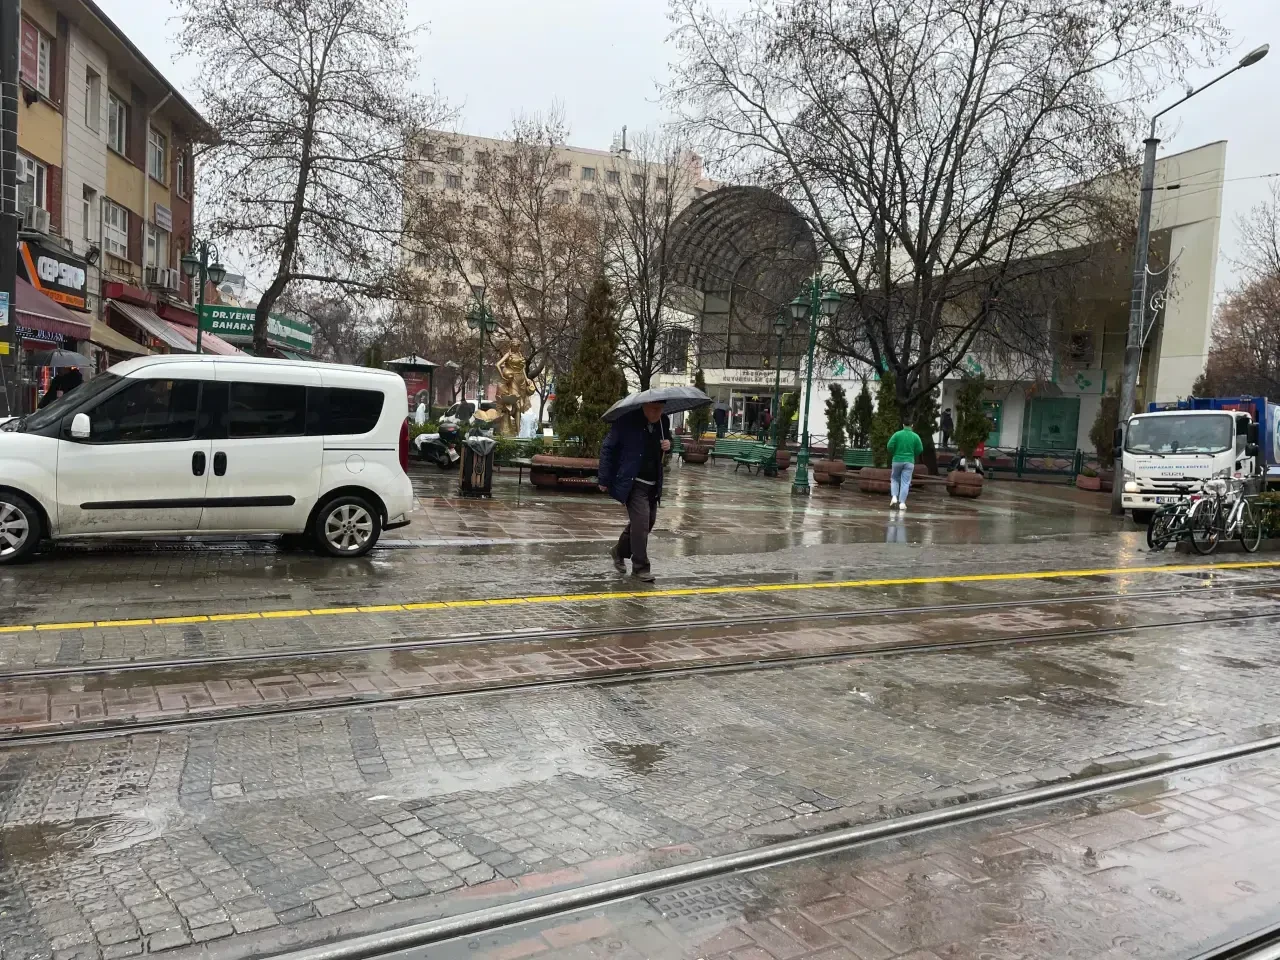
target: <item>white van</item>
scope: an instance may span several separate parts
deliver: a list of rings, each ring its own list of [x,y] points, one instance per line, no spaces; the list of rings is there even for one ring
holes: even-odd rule
[[[407,525],[414,498],[408,474],[407,398],[402,378],[391,372],[357,367],[243,357],[174,355],[139,358],[115,366],[46,407],[0,428],[0,563],[14,562],[32,553],[43,538],[253,534],[306,535],[321,551],[336,557],[358,557],[371,550],[383,530]]]

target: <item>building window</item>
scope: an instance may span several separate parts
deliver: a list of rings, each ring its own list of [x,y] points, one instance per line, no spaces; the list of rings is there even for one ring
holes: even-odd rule
[[[52,69],[53,41],[49,35],[29,21],[23,20],[21,24],[20,75],[22,81],[46,98],[50,96]]]
[[[590,193],[585,193],[580,196],[580,201],[583,206],[594,208],[596,204],[596,198],[594,194]]]
[[[661,360],[663,373],[684,373],[688,365],[688,357],[691,340],[691,330],[683,328],[672,328],[663,332]]]
[[[103,244],[105,251],[121,259],[128,259],[129,210],[105,198],[102,202]]]
[[[178,195],[184,198],[189,197],[188,172],[188,157],[187,152],[185,148],[176,150],[175,173],[175,181],[174,186]]]
[[[668,188],[668,178],[664,177],[658,177],[655,182],[657,190],[665,192]]]
[[[555,171],[555,175],[560,178],[567,179],[571,176],[571,165],[568,163],[561,163],[556,166]]]
[[[420,186],[429,186],[434,185],[435,180],[435,176],[434,172],[423,170],[419,170],[417,179]]]
[[[486,262],[482,259],[473,259],[471,265],[473,272],[480,274],[484,273],[486,266]]]
[[[447,158],[449,162],[463,162],[463,149],[456,147],[450,147],[447,152]]]
[[[417,252],[414,256],[414,264],[416,268],[425,269],[428,265],[428,257],[426,253],[422,252]]]
[[[614,185],[620,184],[621,179],[620,172],[616,170],[607,170],[606,175],[607,183]]]
[[[167,268],[169,260],[169,232],[149,223],[146,226],[146,245],[145,266]]]
[[[462,176],[459,174],[448,174],[445,178],[445,188],[455,190],[462,188]]]
[[[85,113],[84,118],[85,126],[95,133],[99,131],[101,122],[101,77],[91,69],[87,69],[85,84]]]
[[[476,220],[485,221],[489,219],[489,208],[484,205],[477,205],[473,207],[473,215]]]
[[[570,199],[570,194],[568,190],[558,189],[553,192],[553,199],[556,204],[567,204]]]
[[[118,154],[125,155],[127,151],[129,119],[128,115],[129,109],[128,105],[114,93],[108,92],[108,146]]]
[[[475,158],[475,162],[479,165],[486,165],[492,160],[490,151],[477,151]]]
[[[82,207],[83,237],[88,242],[96,242],[98,233],[97,224],[97,209],[98,205],[96,191],[86,185],[82,187]]]
[[[148,135],[147,167],[149,176],[162,183],[167,183],[167,137],[153,128],[149,128]]]
[[[444,212],[451,217],[460,217],[462,212],[462,206],[461,202],[455,201],[444,204]]]
[[[47,169],[44,164],[20,152],[17,157],[17,167],[21,180],[18,184],[17,199],[19,213],[25,217],[30,217],[30,211],[34,208],[46,209]]]
[[[446,297],[453,297],[457,295],[458,289],[458,284],[453,281],[445,281],[441,283],[441,294]]]
[[[583,167],[581,170],[581,180],[584,181],[590,182],[595,180],[596,170],[594,167]]]
[[[644,174],[634,173],[631,176],[631,185],[635,188],[642,188],[645,184],[645,178]]]

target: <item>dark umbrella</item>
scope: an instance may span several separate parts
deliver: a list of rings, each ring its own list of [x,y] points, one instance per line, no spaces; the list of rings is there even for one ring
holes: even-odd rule
[[[644,405],[650,403],[663,403],[665,413],[675,413],[687,411],[710,404],[713,400],[702,391],[693,386],[673,386],[656,388],[633,394],[617,402],[606,411],[602,419],[608,422],[612,422],[629,413],[639,409]]]
[[[30,354],[30,361],[33,366],[54,368],[77,367],[88,369],[92,369],[92,362],[85,356],[77,352],[59,349],[35,351]]]

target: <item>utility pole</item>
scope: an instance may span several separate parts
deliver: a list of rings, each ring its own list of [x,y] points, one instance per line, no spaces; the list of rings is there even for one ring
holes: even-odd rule
[[[0,322],[6,322],[0,329],[0,388],[3,392],[5,417],[19,413],[15,405],[17,388],[16,288],[18,228],[17,193],[17,159],[20,21],[20,0],[0,0],[0,293],[4,302],[0,307]]]

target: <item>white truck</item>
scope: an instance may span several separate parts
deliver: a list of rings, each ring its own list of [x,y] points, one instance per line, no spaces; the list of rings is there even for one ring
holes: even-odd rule
[[[1123,446],[1117,457],[1117,475],[1122,485],[1122,505],[1137,522],[1145,523],[1160,505],[1175,501],[1185,492],[1198,490],[1201,482],[1214,477],[1235,477],[1255,480],[1254,489],[1263,489],[1269,480],[1280,483],[1280,468],[1275,457],[1278,441],[1275,434],[1280,408],[1261,397],[1192,398],[1165,404],[1150,404],[1148,412],[1131,416],[1123,433]]]

